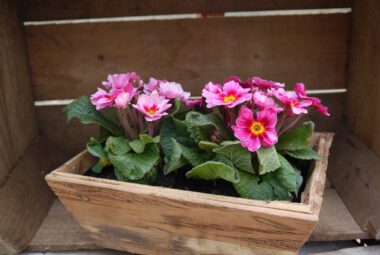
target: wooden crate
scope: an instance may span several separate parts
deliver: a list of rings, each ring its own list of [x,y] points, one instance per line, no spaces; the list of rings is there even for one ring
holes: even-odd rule
[[[51,188],[84,229],[93,237],[99,246],[142,254],[296,254],[312,232],[318,220],[324,188],[329,150],[334,135],[326,133],[316,133],[315,137],[317,150],[323,159],[313,164],[305,189],[301,196],[301,203],[293,203],[278,201],[269,202],[230,197],[129,183],[84,176],[82,175],[97,161],[86,151],[79,154],[46,177]]]
[[[27,246],[43,221],[54,199],[43,180],[44,175],[64,160],[82,150],[89,137],[97,135],[97,129],[92,125],[84,126],[75,121],[67,125],[62,112],[63,105],[73,98],[93,92],[109,72],[137,71],[145,77],[152,75],[162,78],[178,80],[196,96],[207,79],[220,80],[231,74],[247,77],[253,74],[288,83],[302,81],[329,106],[332,116],[326,120],[316,115],[309,115],[316,122],[318,130],[336,133],[336,140],[332,148],[332,160],[327,174],[340,197],[334,195],[338,204],[347,209],[344,219],[355,219],[354,224],[332,224],[334,217],[324,219],[321,229],[333,234],[317,235],[320,240],[364,237],[368,230],[373,238],[380,238],[380,197],[380,176],[378,172],[380,149],[380,137],[376,131],[380,124],[380,76],[380,34],[377,27],[380,22],[380,2],[376,0],[268,0],[246,1],[220,0],[216,3],[205,0],[184,1],[164,0],[159,4],[154,0],[135,1],[115,0],[56,0],[0,0],[0,131],[0,253],[16,253]],[[350,227],[344,233],[342,225]]]

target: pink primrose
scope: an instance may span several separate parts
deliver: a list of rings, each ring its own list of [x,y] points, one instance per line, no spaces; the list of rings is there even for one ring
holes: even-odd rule
[[[210,108],[217,106],[225,106],[229,108],[232,108],[239,104],[240,104],[249,100],[252,98],[252,94],[249,93],[250,89],[245,89],[240,86],[238,82],[234,81],[229,81],[222,86],[218,84],[214,84],[210,82],[206,85],[202,92],[202,96],[206,98],[207,107]]]
[[[159,119],[163,116],[167,115],[167,112],[164,112],[168,109],[173,105],[169,104],[169,100],[164,97],[159,95],[155,90],[152,94],[148,95],[144,94],[140,95],[138,99],[136,104],[133,105],[133,107],[145,115],[145,119],[148,121],[154,121]]]

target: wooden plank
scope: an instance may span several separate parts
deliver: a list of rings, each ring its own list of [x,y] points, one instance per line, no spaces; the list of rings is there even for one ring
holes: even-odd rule
[[[0,254],[14,254],[26,248],[46,216],[54,197],[48,186],[46,184],[43,177],[55,167],[68,157],[53,147],[45,139],[40,139],[29,147],[25,154],[10,175],[8,180],[0,189],[0,205]]]
[[[146,15],[169,14],[192,13],[215,14],[234,11],[282,10],[287,9],[307,9],[330,8],[342,8],[351,6],[351,0],[284,0],[280,1],[272,0],[258,0],[254,1],[236,0],[228,0],[210,1],[204,0],[186,1],[166,0],[158,2],[154,0],[135,1],[115,0],[78,0],[74,1],[64,0],[55,1],[43,0],[22,0],[22,7],[24,14],[24,20],[29,21],[55,20],[70,19],[97,18]]]
[[[338,250],[330,252],[326,252],[314,254],[317,255],[373,255],[380,254],[380,246],[378,246],[374,245],[374,246],[363,247],[349,248]]]
[[[90,237],[86,231],[82,229],[78,223],[74,219],[67,211],[59,200],[55,200],[55,201],[43,223],[27,248],[28,251],[57,251],[80,250],[86,249],[88,250],[99,249],[94,240]]]
[[[221,81],[231,75],[238,75],[244,78],[254,75],[288,83],[291,87],[295,82],[304,81],[310,89],[344,88],[346,83],[345,67],[347,60],[347,51],[350,14],[321,14],[319,15],[305,15],[215,18],[144,21],[133,21],[114,22],[27,26],[26,31],[30,64],[32,72],[32,81],[36,100],[66,99],[75,98],[81,95],[93,93],[109,73],[136,71],[146,79],[151,76],[180,82],[195,95],[199,95],[201,89],[208,80]]]
[[[380,129],[380,116],[379,114],[380,108],[380,42],[379,23],[380,25],[380,1],[374,0],[367,0],[359,1],[354,1],[352,34],[351,39],[352,42],[350,54],[349,85],[347,105],[346,112],[347,122],[352,131],[357,135],[372,149],[380,156],[380,133],[372,131]]]
[[[9,174],[32,141],[37,135],[37,126],[33,103],[33,98],[26,55],[25,43],[23,35],[23,31],[17,9],[17,1],[3,0],[0,3],[0,102],[0,187],[3,185]]]
[[[68,124],[62,110],[64,106],[44,106],[36,108],[38,121],[41,133],[56,145],[60,147],[71,156],[73,156],[84,149],[85,149],[85,145],[89,140],[90,137],[97,137],[99,132],[97,126],[93,125],[84,125],[75,119]],[[345,94],[327,94],[325,95],[318,95],[329,108],[331,113],[331,117],[322,117],[319,113],[313,112],[304,118],[304,120],[312,120],[315,122],[317,131],[324,131],[333,132],[342,124]]]
[[[362,239],[369,238],[369,234],[361,229],[357,224],[349,211],[337,193],[334,188],[326,188],[324,194],[323,201],[318,224],[315,229],[309,240],[310,241],[328,241],[347,240]],[[330,167],[328,171],[332,170]]]
[[[380,177],[379,173],[380,160],[376,155],[357,138],[350,133],[346,128],[343,127],[337,131],[332,149],[329,170],[327,173],[330,180],[352,214],[359,226],[363,229],[368,230],[373,238],[380,239],[380,185]]]

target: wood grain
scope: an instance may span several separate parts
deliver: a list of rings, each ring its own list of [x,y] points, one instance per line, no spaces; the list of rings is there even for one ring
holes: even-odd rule
[[[286,203],[278,201],[268,202],[226,197],[208,194],[128,183],[124,183],[111,180],[101,179],[79,175],[89,167],[87,153],[83,152],[46,177],[49,184],[68,210],[72,213],[84,229],[88,231],[99,246],[145,254],[155,254],[159,253],[168,254],[230,254],[234,253],[243,254],[295,254],[308,238],[318,220],[318,211],[313,207],[315,203],[304,204]],[[325,152],[329,145],[330,136],[320,134],[321,141],[326,138],[326,143],[321,142],[319,152]],[[326,171],[326,165],[316,165],[315,172]],[[319,182],[318,175],[312,175],[309,182]],[[313,196],[312,189],[305,191]],[[315,201],[313,197],[306,201]],[[300,206],[308,209],[302,211]],[[327,158],[327,153],[322,155]]]
[[[3,0],[0,3],[0,102],[0,187],[2,186],[10,173],[29,145],[37,135],[37,126],[33,103],[33,98],[26,55],[25,43],[22,26],[18,14],[17,5],[17,1]]]
[[[68,154],[72,156],[85,149],[85,145],[89,140],[90,137],[97,137],[99,133],[98,127],[94,125],[82,125],[78,120],[73,120],[69,123],[67,123],[62,109],[65,106],[45,106],[36,108],[37,115],[40,132],[51,141],[58,146]],[[322,100],[324,104],[328,106],[331,116],[326,118],[313,111],[308,115],[303,118],[304,121],[311,120],[315,122],[317,131],[321,131],[334,132],[341,124],[343,120],[344,103],[345,99],[345,94],[327,94],[325,95],[318,95]]]
[[[329,169],[327,173],[330,180],[340,195],[356,221],[361,228],[368,231],[373,238],[380,239],[380,185],[380,177],[379,173],[380,160],[361,140],[351,134],[346,128],[342,127],[336,134],[334,143],[331,150],[331,157]]]
[[[232,11],[246,11],[269,10],[300,9],[339,8],[351,6],[351,0],[284,0],[280,1],[272,0],[258,0],[254,1],[234,0],[224,0],[212,1],[200,0],[190,1],[162,0],[158,2],[154,0],[133,1],[129,0],[78,0],[74,1],[66,0],[51,1],[47,0],[22,0],[22,9],[24,13],[24,20],[29,21],[72,19],[111,17],[148,15],[167,14],[193,13],[216,14]]]
[[[380,2],[375,0],[364,0],[362,1],[354,1],[353,18],[353,26],[351,38],[352,43],[350,52],[349,84],[348,97],[346,111],[347,122],[352,131],[380,156],[380,134],[372,131],[380,129],[380,117],[379,113],[380,109],[380,37],[379,29],[380,19]]]
[[[314,255],[371,255],[380,254],[380,247],[376,245],[373,246],[365,247],[348,248],[334,251],[330,252],[317,253]]]
[[[0,189],[0,239],[3,246],[0,250],[0,254],[14,254],[26,248],[43,221],[53,201],[54,197],[49,188],[44,181],[44,176],[68,158],[44,139],[40,139],[31,145],[10,175],[8,180]]]
[[[323,14],[317,15],[264,16],[260,17],[241,17],[169,20],[70,24],[30,26],[26,27],[29,57],[32,73],[32,81],[36,100],[64,99],[75,98],[93,93],[109,73],[136,71],[146,79],[150,76],[181,82],[185,88],[191,91],[193,95],[199,95],[205,83],[210,80],[221,81],[231,75],[238,75],[244,78],[255,75],[274,80],[287,82],[291,88],[295,82],[302,81],[310,88],[318,89],[343,88],[346,82],[345,69],[347,58],[348,35],[350,14]]]

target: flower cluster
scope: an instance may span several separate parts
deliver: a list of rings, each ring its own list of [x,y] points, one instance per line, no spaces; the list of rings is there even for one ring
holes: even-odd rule
[[[118,117],[126,136],[130,139],[136,139],[141,132],[148,129],[149,135],[154,136],[157,132],[157,127],[162,117],[169,114],[173,107],[174,100],[177,99],[189,106],[192,106],[200,103],[200,101],[190,99],[190,93],[183,90],[181,84],[164,80],[158,80],[154,78],[150,78],[148,83],[145,83],[137,73],[133,72],[122,74],[109,74],[106,81],[102,82],[104,88],[98,88],[97,92],[91,96],[91,103],[99,110],[109,107],[113,107],[117,109]]]
[[[307,96],[304,83],[296,83],[294,91],[286,91],[284,83],[270,81],[257,77],[249,78],[245,83],[238,77],[234,76],[227,79],[221,84],[210,82],[206,84],[202,92],[207,108],[211,108],[218,107],[224,118],[228,126],[233,130],[235,137],[241,141],[242,146],[253,152],[258,150],[261,146],[270,147],[277,143],[279,135],[290,129],[298,122],[302,115],[307,114],[311,106],[325,117],[329,115],[327,107],[322,104],[320,99]]]

